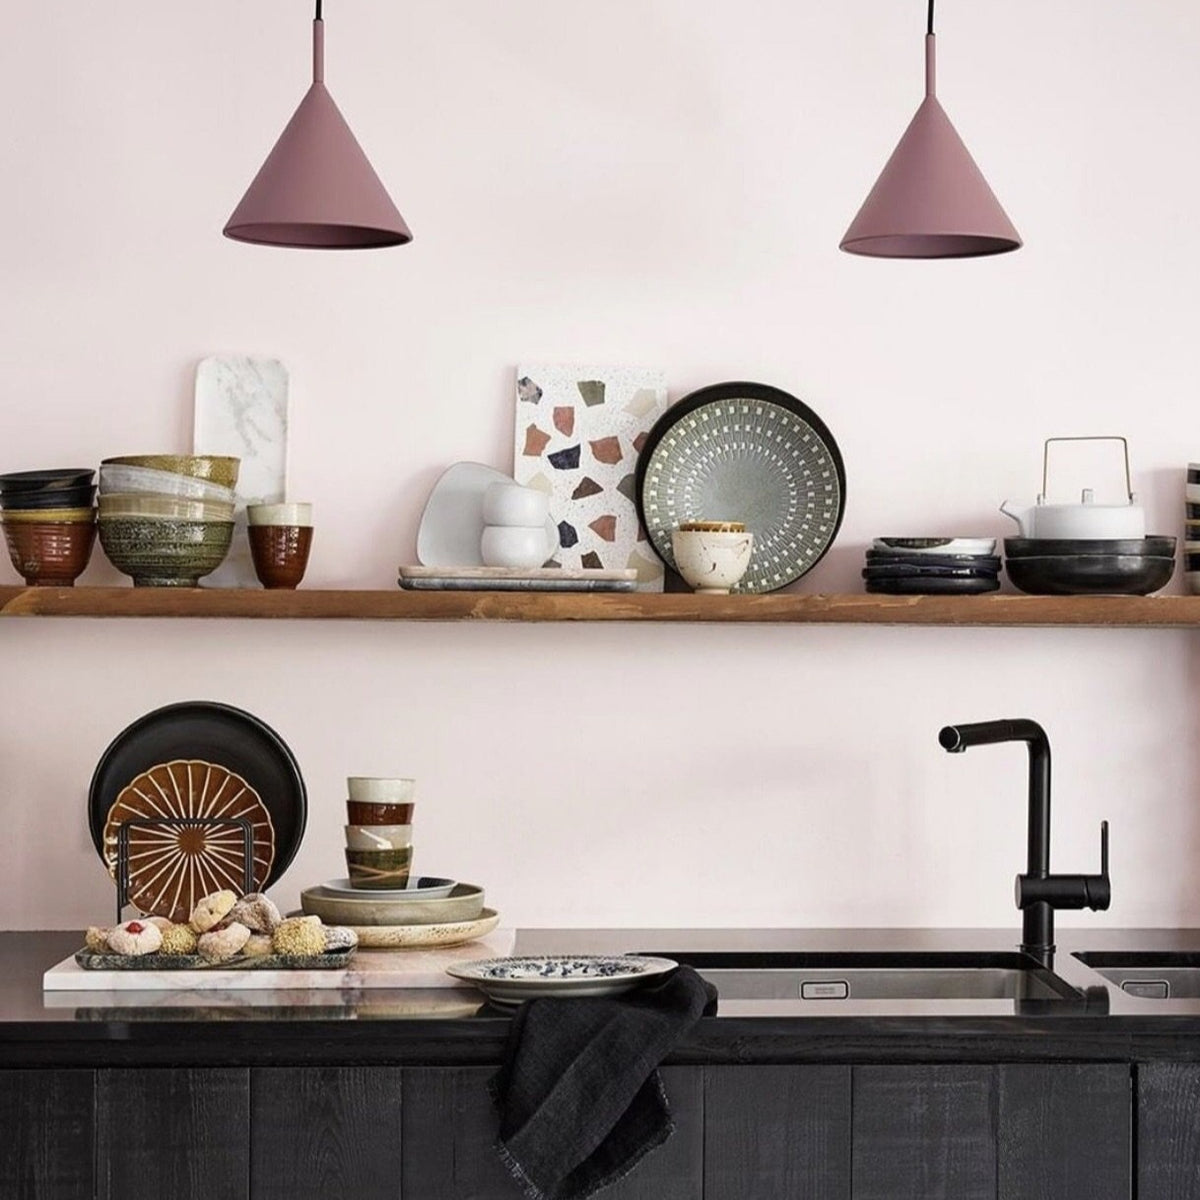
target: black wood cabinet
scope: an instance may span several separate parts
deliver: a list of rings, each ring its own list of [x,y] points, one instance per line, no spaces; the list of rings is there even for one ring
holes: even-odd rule
[[[1131,1200],[1133,1154],[1133,1078],[1137,1081],[1137,1200],[1200,1200],[1200,1066],[1054,1065],[831,1065],[670,1067],[663,1072],[678,1127],[673,1137],[603,1195],[610,1200],[1034,1200]],[[493,1068],[283,1067],[0,1071],[0,1196],[5,1200],[413,1200],[518,1200],[522,1193],[495,1154],[496,1117],[486,1086]]]
[[[1151,1064],[1137,1067],[1137,1156],[1138,1200],[1200,1200],[1200,1065]]]

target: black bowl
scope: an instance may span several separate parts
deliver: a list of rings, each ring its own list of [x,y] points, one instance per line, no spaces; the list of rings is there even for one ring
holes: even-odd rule
[[[1200,520],[1200,503],[1186,502],[1185,506],[1187,518],[1190,521]]]
[[[1006,559],[1005,565],[1010,579],[1019,590],[1033,595],[1079,595],[1084,594],[1147,595],[1164,587],[1171,579],[1175,566],[1175,558],[1138,555],[1104,554],[1077,554]]]
[[[1142,539],[1046,539],[1012,538],[1004,540],[1005,557],[1010,560],[1016,558],[1073,556],[1083,554],[1091,556],[1102,555],[1149,557],[1171,557],[1175,553],[1176,541],[1174,537],[1150,536]]]
[[[95,476],[95,469],[72,468],[57,470],[43,470],[16,472],[0,475],[0,496],[18,492],[25,493],[46,490],[72,489],[89,485]]]
[[[95,484],[71,489],[60,489],[22,493],[0,493],[0,508],[7,510],[30,510],[80,508],[89,507],[93,504],[96,492]]]

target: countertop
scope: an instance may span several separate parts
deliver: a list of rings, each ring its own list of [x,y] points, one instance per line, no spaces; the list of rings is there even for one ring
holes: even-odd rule
[[[6,1066],[247,1065],[291,1063],[451,1065],[497,1063],[503,1051],[510,1018],[470,990],[421,991],[178,993],[42,993],[42,973],[80,947],[77,931],[0,933],[0,1063]],[[716,1016],[704,1018],[669,1061],[673,1063],[929,1061],[1200,1061],[1200,1000],[1142,1000],[1127,996],[1072,957],[1076,951],[1145,951],[1200,952],[1200,929],[1079,929],[1059,930],[1054,971],[1086,994],[1086,1002],[1017,1003],[1012,1001],[848,1001],[826,1006],[775,1000],[722,1000]],[[515,951],[524,954],[696,951],[937,951],[1012,952],[1020,938],[1016,930],[887,929],[747,930],[522,930]]]

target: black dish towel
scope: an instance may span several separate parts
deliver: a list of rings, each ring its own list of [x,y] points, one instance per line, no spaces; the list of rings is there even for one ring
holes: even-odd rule
[[[502,1158],[531,1200],[582,1200],[628,1174],[643,1156],[666,1140],[675,1129],[657,1067],[716,1001],[716,990],[686,965],[653,985],[614,998],[540,999],[525,1002],[514,1016],[503,1066],[490,1085],[501,1115],[498,1148]]]

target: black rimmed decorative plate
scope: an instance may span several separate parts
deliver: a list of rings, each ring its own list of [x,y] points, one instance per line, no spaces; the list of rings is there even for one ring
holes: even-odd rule
[[[843,460],[830,430],[806,404],[780,389],[757,383],[727,383],[706,387],[682,399],[664,413],[649,434],[638,461],[636,489],[639,518],[656,553],[672,568],[671,530],[689,521],[740,521],[754,534],[755,542],[749,569],[734,591],[760,593],[775,591],[805,574],[823,557],[837,534],[844,513],[846,487]]]
[[[147,773],[181,762],[199,762],[222,767],[240,785],[247,785],[270,819],[260,824],[273,835],[269,865],[259,881],[261,863],[255,863],[256,884],[265,889],[281,876],[293,859],[305,831],[307,812],[306,789],[295,757],[280,736],[256,716],[230,706],[213,702],[194,701],[169,705],[144,715],[119,734],[102,755],[91,781],[88,806],[90,832],[97,852],[107,864],[112,854],[105,836],[111,810],[128,787]],[[189,816],[182,802],[161,815]],[[259,822],[253,820],[256,859],[260,853]],[[175,796],[175,788],[167,788],[165,793]]]

